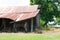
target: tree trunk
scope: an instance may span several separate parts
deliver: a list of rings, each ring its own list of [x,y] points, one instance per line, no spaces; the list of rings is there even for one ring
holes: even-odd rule
[[[42,33],[42,32],[40,24],[40,14],[37,14],[36,19],[36,30],[38,33]]]

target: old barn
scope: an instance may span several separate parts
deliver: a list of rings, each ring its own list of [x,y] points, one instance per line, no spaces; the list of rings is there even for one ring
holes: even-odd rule
[[[38,10],[38,5],[31,5],[29,6],[18,6],[4,7],[0,7],[0,32],[17,32],[21,31],[28,32],[32,32],[36,30],[34,29],[40,29],[40,25],[39,21],[40,17],[40,12],[39,14],[40,10],[39,8]]]

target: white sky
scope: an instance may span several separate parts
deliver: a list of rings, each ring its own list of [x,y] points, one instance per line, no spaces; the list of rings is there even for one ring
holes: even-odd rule
[[[4,7],[11,6],[22,6],[29,5],[30,1],[31,0],[0,0],[0,7]]]

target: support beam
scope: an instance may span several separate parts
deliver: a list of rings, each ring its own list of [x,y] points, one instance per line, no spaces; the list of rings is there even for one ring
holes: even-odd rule
[[[33,17],[31,20],[31,32],[33,32]]]
[[[13,31],[16,32],[17,32],[16,25],[16,23],[14,21],[13,27]]]

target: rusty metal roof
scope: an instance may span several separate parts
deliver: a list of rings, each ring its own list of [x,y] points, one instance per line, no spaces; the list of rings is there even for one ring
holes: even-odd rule
[[[39,7],[37,5],[34,5],[30,6],[20,6],[10,7],[6,7],[2,8],[4,7],[0,8],[0,18],[8,18],[15,21],[19,21],[27,19],[34,17],[38,14],[39,10],[37,8]]]

